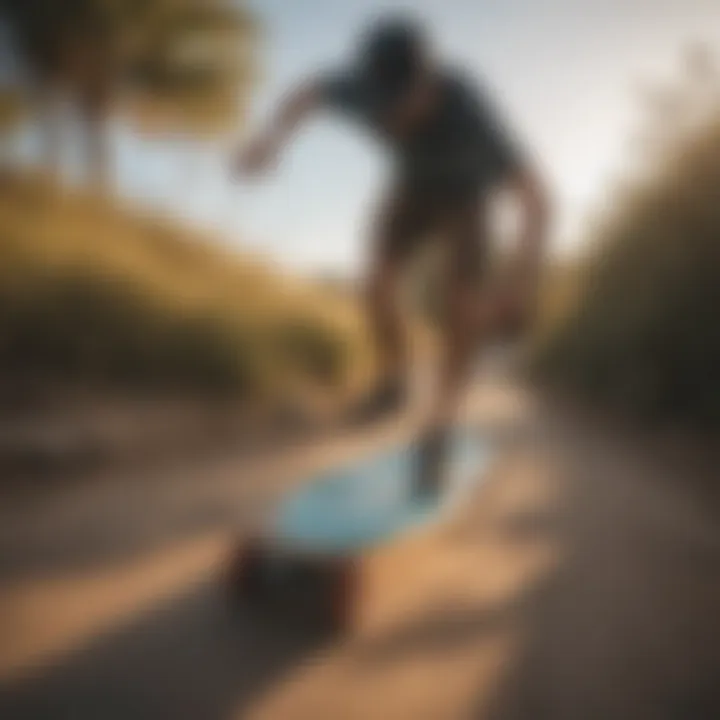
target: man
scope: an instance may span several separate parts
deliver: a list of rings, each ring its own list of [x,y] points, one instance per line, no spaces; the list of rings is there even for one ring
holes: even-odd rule
[[[247,175],[267,170],[300,123],[321,108],[335,109],[369,129],[394,154],[395,164],[393,190],[385,200],[374,229],[371,270],[368,283],[367,310],[376,342],[381,371],[377,384],[358,410],[359,418],[369,421],[400,409],[406,399],[407,351],[397,307],[398,282],[415,250],[431,235],[446,244],[449,257],[446,300],[445,354],[439,391],[422,437],[418,490],[434,492],[440,479],[444,444],[478,344],[498,334],[520,333],[532,316],[547,221],[547,205],[541,184],[497,118],[485,97],[456,71],[446,68],[434,58],[422,28],[406,18],[377,21],[364,36],[357,60],[351,69],[312,80],[291,93],[265,131],[238,155],[239,170]],[[519,203],[524,220],[514,264],[500,286],[491,290],[486,282],[487,216],[488,195],[502,186],[511,190]]]

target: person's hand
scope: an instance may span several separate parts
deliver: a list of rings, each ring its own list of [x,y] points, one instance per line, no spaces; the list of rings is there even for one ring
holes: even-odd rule
[[[254,177],[263,174],[272,168],[276,164],[278,153],[278,146],[273,137],[261,137],[250,143],[241,149],[234,158],[233,166],[233,170],[235,174],[241,177]]]

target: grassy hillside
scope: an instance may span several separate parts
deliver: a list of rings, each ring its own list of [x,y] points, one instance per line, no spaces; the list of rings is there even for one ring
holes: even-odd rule
[[[612,404],[635,411],[706,425],[720,425],[720,244],[720,117],[678,148],[655,178],[625,195],[612,218],[607,218],[596,239],[593,253],[581,266],[565,272],[567,296],[556,304],[552,320],[544,328],[537,366],[543,377]]]
[[[0,176],[0,374],[5,387],[21,384],[34,386],[76,384],[138,389],[230,392],[241,397],[283,392],[289,383],[307,383],[332,388],[346,387],[361,371],[367,355],[360,319],[349,298],[281,276],[258,261],[224,252],[208,239],[166,221],[131,213],[106,200],[60,191],[29,177]]]

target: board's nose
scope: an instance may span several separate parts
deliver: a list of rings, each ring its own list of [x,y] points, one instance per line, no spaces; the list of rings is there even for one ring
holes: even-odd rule
[[[324,552],[341,552],[377,542],[438,511],[438,500],[421,501],[413,491],[414,469],[417,459],[414,447],[405,447],[379,456],[328,475],[310,479],[302,490],[283,504],[276,517],[276,531],[281,541],[293,546]],[[447,492],[441,497],[441,504],[454,504],[475,481],[487,459],[487,448],[475,434],[463,432],[453,438]]]

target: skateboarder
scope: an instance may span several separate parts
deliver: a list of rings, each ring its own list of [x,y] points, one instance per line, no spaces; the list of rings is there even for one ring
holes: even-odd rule
[[[544,190],[533,169],[497,115],[485,92],[459,71],[445,66],[435,57],[423,27],[410,18],[397,17],[378,20],[364,33],[357,57],[350,68],[313,78],[290,93],[271,122],[236,158],[236,169],[244,175],[260,173],[270,167],[300,124],[322,108],[337,111],[370,130],[392,155],[396,163],[391,192],[385,197],[373,229],[371,265],[367,286],[367,313],[374,333],[381,370],[375,386],[357,409],[357,418],[369,422],[400,409],[407,397],[407,349],[396,303],[399,281],[415,251],[430,237],[447,244],[445,345],[440,388],[421,441],[420,488],[434,490],[439,480],[445,440],[472,363],[480,344],[499,334],[521,333],[533,316],[548,213]],[[502,188],[512,190],[522,212],[522,228],[514,263],[501,283],[489,288],[486,271],[488,204],[490,192]]]

